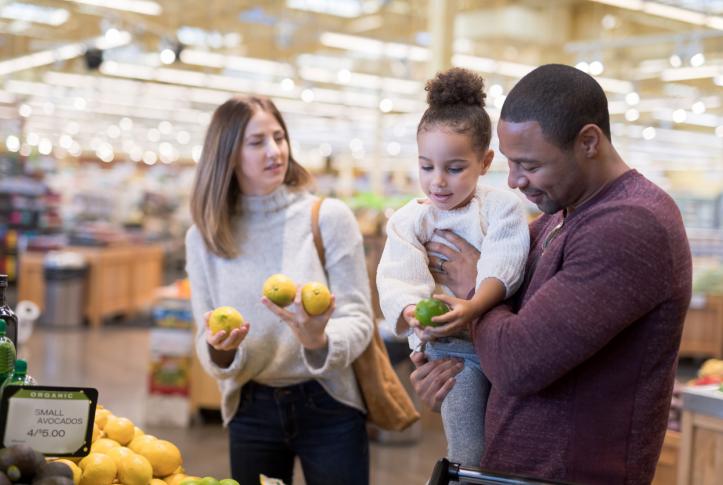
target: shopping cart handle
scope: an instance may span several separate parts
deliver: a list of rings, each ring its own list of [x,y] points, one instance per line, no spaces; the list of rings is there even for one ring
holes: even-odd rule
[[[574,485],[566,482],[543,480],[493,472],[475,467],[462,466],[457,463],[451,463],[445,457],[436,463],[433,473],[428,485],[448,485],[450,481],[463,481],[473,484],[496,485]]]

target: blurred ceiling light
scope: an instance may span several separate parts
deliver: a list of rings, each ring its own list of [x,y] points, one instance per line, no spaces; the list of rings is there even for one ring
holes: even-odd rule
[[[340,69],[337,74],[337,78],[340,83],[345,84],[349,83],[351,79],[351,72],[347,69]]]
[[[575,67],[579,70],[584,71],[582,72],[588,73],[590,69],[590,66],[588,62],[584,61],[581,61],[576,63]]]
[[[607,14],[602,17],[601,23],[602,27],[606,30],[611,30],[617,27],[618,23],[617,19],[618,18],[613,15],[609,14]]]
[[[691,57],[690,62],[691,66],[695,67],[699,67],[703,65],[705,62],[705,57],[703,53],[702,52],[698,52]]]
[[[626,94],[625,99],[626,103],[632,106],[637,105],[640,101],[640,97],[637,92],[633,91]]]
[[[261,73],[270,75],[290,77],[294,74],[291,66],[287,63],[272,61],[264,59],[225,55],[198,50],[194,50],[184,49],[180,55],[180,59],[183,63],[208,67],[223,68],[236,70],[244,72]]]
[[[591,74],[595,76],[602,74],[604,70],[604,64],[600,61],[595,60],[597,61],[592,61],[589,66],[590,71],[590,75]]]
[[[709,64],[696,67],[681,67],[674,69],[667,69],[662,72],[660,76],[663,81],[676,81],[705,78],[715,78],[716,76],[723,75],[723,65],[715,65]]]
[[[126,131],[130,131],[133,127],[133,120],[127,117],[123,117],[119,122],[119,125],[122,130]]]
[[[78,57],[84,54],[88,46],[100,49],[108,49],[128,44],[131,40],[131,35],[127,32],[120,32],[116,39],[112,41],[107,39],[103,36],[92,39],[88,42],[81,42],[69,44],[54,49],[50,49],[10,59],[4,61],[0,61],[0,76],[6,75],[11,73],[54,63]]]
[[[26,104],[21,104],[18,109],[18,112],[21,117],[25,118],[29,117],[32,113],[32,108],[30,105]]]
[[[396,156],[400,154],[401,152],[401,147],[400,143],[394,141],[389,143],[386,146],[386,150],[388,154],[392,156]]]
[[[705,112],[706,108],[705,103],[701,101],[697,101],[692,105],[691,109],[693,113],[697,114],[701,114]]]
[[[649,127],[644,128],[642,132],[642,135],[645,140],[650,140],[654,139],[656,135],[656,131],[654,127],[649,126]]]
[[[309,103],[311,103],[315,98],[314,91],[310,89],[306,88],[308,89],[304,89],[301,93],[301,98],[304,102]]]
[[[380,101],[379,106],[380,111],[387,113],[391,112],[394,106],[392,100],[388,98],[385,98]]]
[[[66,9],[60,8],[55,8],[18,2],[14,2],[0,8],[0,18],[45,24],[53,26],[57,26],[61,25],[67,21],[69,17],[69,13]]]
[[[17,152],[20,148],[20,141],[18,137],[14,135],[10,135],[6,137],[5,142],[6,148],[11,152]]]
[[[678,54],[674,54],[670,56],[669,61],[671,66],[675,68],[678,68],[682,66],[682,59]]]
[[[175,52],[171,49],[170,48],[166,48],[161,51],[159,56],[160,58],[161,63],[168,65],[173,64],[176,60],[176,56]]]
[[[422,62],[428,60],[429,56],[428,49],[421,47],[407,44],[384,42],[366,37],[343,34],[331,32],[325,32],[321,34],[319,39],[320,43],[328,47],[348,50],[368,55],[374,58],[388,57],[405,60],[421,61]]]
[[[715,127],[715,132],[716,136],[723,138],[723,125],[722,125]]]
[[[719,86],[723,86],[723,74],[715,76],[713,80],[715,84]]]
[[[714,15],[710,15],[692,10],[664,4],[659,2],[639,0],[592,0],[592,1],[624,9],[644,12],[653,15],[701,26],[705,26],[719,30],[723,30],[723,17]]]
[[[286,0],[286,7],[293,9],[313,12],[347,18],[355,18],[363,15],[376,13],[389,0],[368,0],[364,1],[354,0],[336,0],[332,1],[326,0]]]
[[[285,91],[289,91],[293,90],[295,86],[295,82],[290,78],[284,78],[281,82],[281,88]]]
[[[43,155],[48,155],[52,152],[53,146],[52,142],[47,138],[42,138],[39,143],[38,146],[38,152]]]
[[[676,109],[672,114],[671,119],[676,123],[682,123],[686,121],[687,117],[686,111],[682,109]]]
[[[625,119],[630,122],[633,122],[639,119],[640,115],[639,111],[633,108],[629,108],[625,113]]]
[[[143,153],[142,159],[144,163],[148,165],[152,165],[156,163],[157,159],[157,156],[155,152],[148,150]]]
[[[157,16],[161,14],[162,10],[161,5],[155,1],[147,0],[125,0],[121,1],[115,0],[66,0],[76,3],[112,9],[148,15]]]

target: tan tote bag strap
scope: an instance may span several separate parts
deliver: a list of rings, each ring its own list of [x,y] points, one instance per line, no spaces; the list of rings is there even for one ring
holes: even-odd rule
[[[325,268],[325,252],[319,224],[320,207],[324,199],[323,197],[317,197],[312,205],[311,214],[311,225],[314,242],[318,255],[323,267]]]

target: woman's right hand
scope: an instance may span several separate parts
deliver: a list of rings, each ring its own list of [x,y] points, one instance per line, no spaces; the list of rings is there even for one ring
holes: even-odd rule
[[[204,319],[207,331],[206,334],[206,339],[209,346],[218,351],[236,351],[236,350],[249,332],[250,326],[248,322],[246,322],[239,328],[234,329],[229,333],[222,330],[214,334],[212,334],[209,328],[209,318],[211,313],[210,311],[204,314]]]

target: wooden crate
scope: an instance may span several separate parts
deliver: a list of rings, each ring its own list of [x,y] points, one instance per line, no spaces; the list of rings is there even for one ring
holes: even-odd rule
[[[682,421],[682,435],[678,469],[678,485],[718,485],[723,483],[723,419],[684,410]]]
[[[723,295],[706,295],[704,304],[689,308],[685,321],[681,342],[680,351],[680,356],[723,358]]]
[[[678,460],[681,437],[681,433],[673,430],[667,430],[660,457],[656,468],[656,472],[653,480],[652,485],[676,485],[678,470]]]

